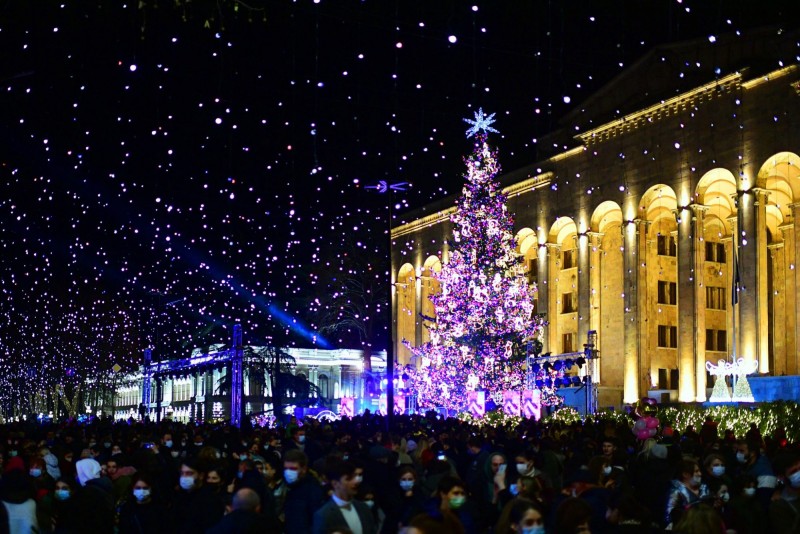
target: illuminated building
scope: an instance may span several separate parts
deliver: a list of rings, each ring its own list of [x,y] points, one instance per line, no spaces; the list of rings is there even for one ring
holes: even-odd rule
[[[589,331],[597,331],[598,364],[592,376],[599,384],[599,406],[620,405],[654,393],[681,402],[706,401],[712,385],[705,362],[729,358],[735,344],[737,358],[758,362],[759,375],[800,375],[800,298],[800,243],[800,68],[797,63],[797,34],[767,29],[739,37],[730,36],[657,47],[562,119],[558,129],[538,141],[540,161],[500,177],[515,223],[518,251],[525,258],[529,280],[538,286],[535,311],[545,316],[544,352],[563,353],[581,350]],[[439,289],[432,275],[447,258],[455,195],[412,212],[392,232],[392,291],[394,349],[401,363],[410,361],[403,339],[418,347],[428,339],[419,314],[432,315],[428,296]],[[738,304],[733,307],[733,276],[739,280]],[[738,245],[738,274],[734,272],[733,251]],[[503,140],[496,140],[503,163]]]

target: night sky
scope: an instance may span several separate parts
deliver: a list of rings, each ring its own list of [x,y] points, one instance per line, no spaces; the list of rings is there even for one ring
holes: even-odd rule
[[[347,281],[368,286],[372,344],[380,350],[385,345],[385,308],[378,304],[387,281],[386,236],[388,203],[397,223],[409,209],[460,191],[464,154],[471,149],[463,120],[479,107],[497,115],[495,142],[503,169],[512,170],[537,160],[537,138],[558,127],[558,119],[656,45],[730,33],[758,26],[797,27],[800,2],[671,0],[537,1],[266,1],[146,0],[135,2],[7,0],[0,8],[0,309],[0,387],[13,392],[79,378],[118,363],[128,370],[148,345],[163,357],[186,356],[191,348],[228,340],[232,323],[243,322],[245,342],[354,347],[366,342],[352,329],[319,337],[315,330]],[[381,181],[410,183],[408,191],[388,196],[366,188]]]

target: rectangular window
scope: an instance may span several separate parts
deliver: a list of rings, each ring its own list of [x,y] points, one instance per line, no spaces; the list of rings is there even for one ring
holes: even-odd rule
[[[671,235],[658,235],[657,240],[657,249],[658,255],[665,256],[670,256],[675,257],[677,253],[676,237]]]
[[[719,243],[706,241],[705,244],[706,261],[721,263],[726,263],[726,256],[725,247],[724,243]]]
[[[562,313],[573,313],[577,311],[577,294],[573,292],[574,293],[566,293],[562,294]]]
[[[658,304],[675,305],[677,304],[677,300],[676,296],[677,286],[676,282],[658,281]]]
[[[527,278],[529,284],[532,284],[538,281],[538,259],[534,258],[528,260]]]
[[[677,326],[658,325],[658,347],[663,348],[677,348]]]
[[[565,353],[574,352],[575,350],[574,345],[575,333],[566,333],[562,335],[562,352]]]
[[[576,267],[576,252],[575,248],[570,250],[564,250],[562,254],[562,264],[561,269],[568,269]]]
[[[710,351],[727,352],[727,330],[706,329],[706,350]]]
[[[727,305],[726,288],[720,287],[714,287],[706,286],[706,308],[716,310],[725,310]]]

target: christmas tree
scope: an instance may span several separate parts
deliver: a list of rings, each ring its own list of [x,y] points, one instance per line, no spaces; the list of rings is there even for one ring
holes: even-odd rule
[[[466,136],[475,138],[474,151],[464,159],[466,164],[465,184],[451,220],[454,226],[449,257],[436,277],[442,290],[430,297],[436,316],[425,318],[431,341],[413,350],[422,362],[413,382],[420,408],[446,407],[451,410],[464,410],[468,390],[484,390],[498,402],[503,390],[522,388],[525,376],[525,344],[539,336],[541,325],[537,318],[532,317],[534,287],[527,284],[513,234],[513,221],[507,212],[506,199],[496,179],[499,169],[496,152],[487,143],[487,132],[497,132],[492,126],[494,114],[486,117],[480,109],[473,120],[464,119],[472,125]]]
[[[741,374],[737,378],[732,397],[732,401],[737,402],[755,402],[746,374]]]

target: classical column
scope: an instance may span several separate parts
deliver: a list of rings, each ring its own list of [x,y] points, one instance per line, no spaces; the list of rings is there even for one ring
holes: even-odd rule
[[[786,279],[784,242],[777,242],[767,245],[772,265],[772,275],[773,285],[771,313],[773,319],[769,325],[774,329],[772,338],[773,362],[772,374],[776,376],[787,375],[787,343],[788,337],[785,333],[789,326],[785,312],[786,300]],[[779,331],[774,331],[779,328]]]
[[[792,211],[793,235],[794,254],[790,259],[790,268],[793,273],[792,278],[794,282],[795,292],[791,294],[794,304],[795,327],[794,331],[795,349],[793,353],[794,357],[794,374],[800,373],[800,298],[798,298],[796,291],[800,289],[800,203],[794,203],[789,205]]]
[[[543,244],[539,244],[537,251],[537,266],[538,270],[536,283],[537,289],[537,312],[544,317],[545,322],[549,321],[548,312],[549,299],[548,298],[548,291],[549,285],[547,282],[549,276],[547,247]],[[546,325],[542,328],[542,340],[543,352],[548,352],[549,342],[548,329]]]
[[[623,283],[624,317],[623,339],[624,349],[624,368],[623,372],[624,392],[623,402],[629,404],[637,402],[640,396],[639,388],[640,376],[639,345],[639,332],[638,299],[637,295],[638,285],[637,275],[638,269],[638,242],[637,221],[625,221],[621,228],[623,236],[623,247],[624,279]]]
[[[767,356],[768,328],[766,253],[766,199],[768,192],[758,187],[740,193],[738,204],[739,267],[741,283],[741,290],[739,294],[739,336],[742,343],[737,348],[740,355],[748,362],[758,359],[758,368],[761,373],[769,372],[769,364]]]
[[[705,352],[706,342],[705,262],[704,217],[708,207],[693,203],[691,207],[693,215],[692,219],[694,270],[694,283],[693,287],[695,304],[694,309],[694,325],[693,329],[694,335],[695,359],[696,401],[703,402],[707,401],[706,388],[706,356]]]
[[[736,289],[733,282],[735,275],[736,264],[734,262],[734,254],[738,249],[738,214],[733,216],[726,218],[731,230],[730,237],[722,240],[726,243],[726,258],[729,271],[726,286],[728,289],[726,308],[726,324],[728,349],[732,356],[738,359],[741,352],[740,322],[738,306],[733,304],[734,300],[734,293]],[[738,262],[738,252],[736,252],[737,256]]]
[[[423,301],[422,297],[423,289],[423,283],[429,283],[427,277],[423,280],[423,272],[421,267],[416,267],[415,288],[415,332],[414,347],[420,347],[423,342],[423,333],[424,325],[421,317]]]
[[[764,189],[754,188],[756,213],[757,263],[756,280],[758,290],[756,311],[758,328],[757,341],[757,356],[759,360],[759,373],[766,373],[770,372],[769,363],[769,320],[768,283],[769,279],[767,249],[768,241],[766,217],[766,209],[770,192]]]
[[[600,307],[601,283],[602,233],[589,232],[589,299],[589,315],[588,319],[590,331],[600,332]],[[594,366],[593,373],[594,381],[601,382],[600,364]],[[602,339],[598,335],[594,349],[600,351],[602,343]]]
[[[590,328],[591,300],[590,275],[590,250],[589,237],[588,233],[583,233],[578,235],[577,243],[578,267],[577,279],[578,283],[578,318],[576,347],[580,348],[587,340],[587,335]]]
[[[674,211],[677,223],[677,288],[678,310],[678,356],[679,382],[678,401],[683,402],[694,402],[696,397],[695,368],[695,356],[696,342],[694,329],[697,304],[695,289],[695,243],[694,218],[692,210],[687,206]]]
[[[774,324],[778,325],[786,324],[781,335],[784,340],[785,350],[784,370],[787,375],[797,374],[795,356],[797,352],[797,340],[796,336],[797,320],[795,313],[796,291],[794,261],[795,248],[797,246],[793,221],[780,225],[783,246],[781,261],[782,278],[776,281],[782,285],[780,290],[783,296],[783,302],[782,311],[785,323],[780,323],[776,320]]]
[[[561,247],[557,244],[547,243],[547,278],[546,280],[548,296],[547,311],[547,325],[545,329],[547,332],[547,343],[544,350],[546,352],[560,352],[558,338],[558,317],[559,313],[558,304],[559,297],[558,292],[558,281],[560,272],[559,263]]]
[[[397,287],[400,282],[397,278],[397,274],[393,269],[392,276],[393,279],[390,285],[390,296],[391,322],[389,330],[390,338],[388,345],[394,349],[394,354],[398,356],[401,354],[401,347],[398,342],[398,331],[397,331],[399,323],[398,319],[399,305],[399,297]]]
[[[637,294],[637,323],[639,374],[639,379],[643,386],[641,390],[642,394],[646,394],[648,390],[652,385],[652,373],[650,357],[648,349],[648,341],[649,337],[647,329],[648,325],[647,317],[648,313],[648,276],[647,261],[649,248],[655,241],[650,239],[649,232],[651,221],[643,219],[637,219],[637,249],[635,253],[637,269],[636,278]]]

